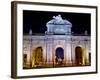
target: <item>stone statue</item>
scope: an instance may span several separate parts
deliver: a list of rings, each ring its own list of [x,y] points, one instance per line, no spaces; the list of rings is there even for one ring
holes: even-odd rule
[[[60,14],[56,16],[53,16],[53,19],[47,22],[46,27],[47,25],[47,31],[44,33],[49,34],[66,34],[70,35],[71,33],[71,29],[72,25],[71,22],[70,22],[67,20],[62,18]]]
[[[30,29],[29,32],[30,35],[32,35],[32,29]]]
[[[63,20],[60,14],[57,16],[53,16],[53,20],[54,19],[56,24],[62,23],[63,21]]]
[[[63,21],[63,20],[60,14],[57,16],[53,16],[53,19],[55,19],[56,23],[59,23]]]

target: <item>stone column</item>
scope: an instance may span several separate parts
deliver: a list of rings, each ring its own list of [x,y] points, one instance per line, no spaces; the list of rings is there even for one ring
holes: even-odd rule
[[[47,43],[47,47],[46,45],[47,50],[46,51],[47,59],[47,63],[51,64],[53,61],[52,57],[53,59],[53,51],[52,44],[53,46],[52,41],[53,40],[48,40]]]
[[[67,63],[71,64],[72,63],[71,60],[71,55],[72,57],[71,52],[71,43],[69,41],[67,44],[67,56],[66,54],[67,58]]]
[[[85,59],[87,61],[85,61],[87,65],[89,62],[89,44],[90,46],[89,41],[85,41],[84,44],[85,42]]]
[[[71,47],[72,59],[72,63],[75,64],[75,47],[76,47],[73,41],[71,45],[73,45]]]
[[[46,55],[47,57],[46,52],[47,54],[46,49],[46,40],[44,40],[44,44],[42,44],[43,48],[43,58],[44,64],[46,61]]]

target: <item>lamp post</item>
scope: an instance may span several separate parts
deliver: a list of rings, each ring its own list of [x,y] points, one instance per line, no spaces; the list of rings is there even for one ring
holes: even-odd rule
[[[32,66],[32,30],[30,28],[29,32],[30,40],[30,69]]]

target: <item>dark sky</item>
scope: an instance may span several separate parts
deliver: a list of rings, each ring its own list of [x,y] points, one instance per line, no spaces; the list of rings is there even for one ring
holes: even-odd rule
[[[52,19],[54,19],[51,17],[56,16],[59,14],[61,14],[62,18],[65,19],[66,19],[72,23],[72,32],[74,32],[74,34],[83,34],[85,30],[87,30],[89,35],[91,32],[90,33],[91,27],[91,20],[90,22],[91,18],[91,15],[86,13],[87,14],[83,13],[85,14],[81,13],[74,13],[60,12],[53,12],[39,11],[32,11],[24,10],[23,13],[23,34],[28,34],[30,29],[32,29],[32,32],[35,33],[43,33],[47,30],[46,25],[46,23]]]

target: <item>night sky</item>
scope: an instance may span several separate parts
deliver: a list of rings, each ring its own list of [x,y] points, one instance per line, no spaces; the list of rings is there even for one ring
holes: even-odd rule
[[[46,23],[52,19],[54,19],[51,17],[56,16],[59,14],[61,15],[63,19],[66,19],[72,23],[72,32],[75,34],[83,34],[86,29],[88,32],[88,34],[91,34],[90,29],[91,31],[91,15],[86,13],[87,14],[83,13],[85,14],[81,13],[74,13],[60,12],[53,12],[39,11],[33,11],[23,10],[23,34],[29,34],[29,30],[32,29],[32,32],[35,33],[45,33],[46,29],[47,31],[46,24]]]

